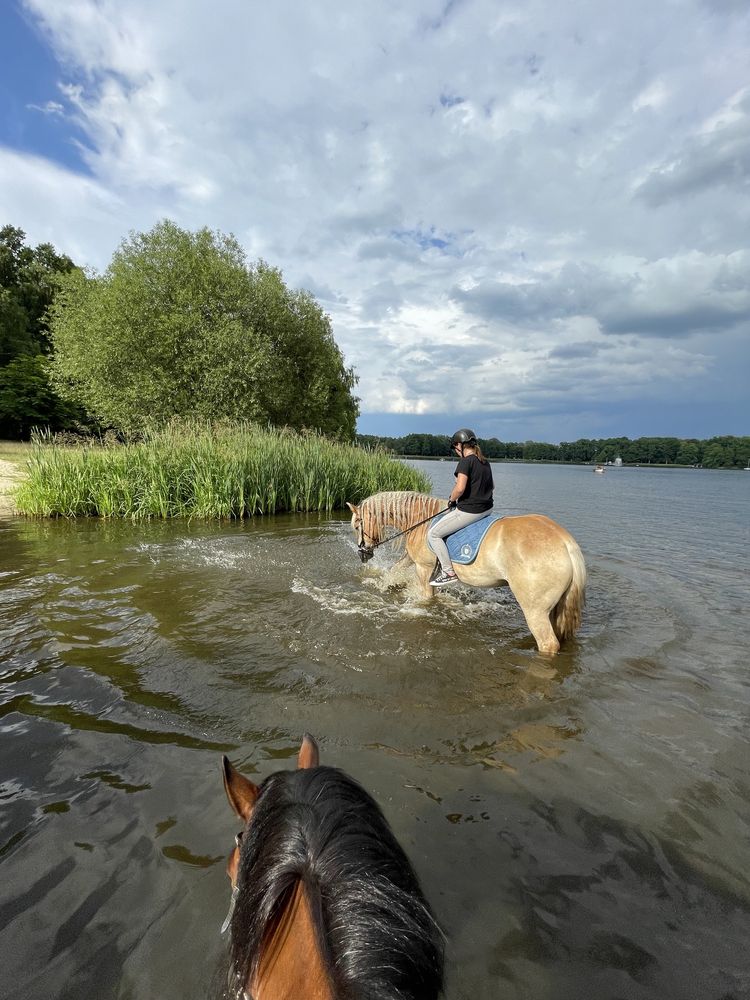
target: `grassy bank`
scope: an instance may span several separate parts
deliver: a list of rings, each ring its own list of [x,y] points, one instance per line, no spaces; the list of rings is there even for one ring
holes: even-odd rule
[[[14,498],[20,513],[36,516],[90,516],[144,518],[193,517],[212,519],[234,518],[288,511],[328,511],[343,508],[347,500],[357,502],[378,490],[430,490],[429,480],[416,470],[381,453],[336,443],[314,435],[303,436],[281,431],[268,431],[244,424],[215,428],[174,426],[150,433],[143,442],[124,445],[69,447],[38,441],[31,448],[27,476]]]
[[[18,441],[0,440],[0,461],[5,461],[10,462],[22,467],[30,456],[32,447],[30,443]]]

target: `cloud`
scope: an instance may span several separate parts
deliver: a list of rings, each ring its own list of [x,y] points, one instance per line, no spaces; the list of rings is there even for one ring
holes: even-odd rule
[[[454,288],[453,298],[471,312],[487,320],[500,319],[507,323],[536,325],[577,316],[591,316],[604,333],[637,333],[647,337],[685,337],[698,330],[721,330],[750,318],[750,251],[743,250],[724,255],[705,255],[696,251],[670,259],[613,264],[608,271],[588,263],[567,262],[557,270],[539,274],[535,280],[518,283],[487,281],[468,289]]]
[[[400,260],[410,263],[415,262],[419,255],[419,248],[413,245],[408,245],[402,241],[383,236],[376,239],[363,240],[357,250],[357,255],[360,260]]]
[[[77,262],[104,269],[117,244],[130,227],[144,221],[144,216],[133,215],[117,193],[95,180],[54,164],[43,158],[21,154],[0,146],[0,202],[5,219],[23,229],[32,243],[50,242]]]
[[[615,349],[613,344],[599,343],[591,341],[578,341],[553,347],[548,353],[549,359],[572,359],[591,358],[603,351]]]
[[[308,275],[301,275],[298,282],[298,286],[307,291],[326,308],[331,303],[342,305],[346,305],[346,297],[338,293],[328,285],[318,283],[315,279]]]
[[[27,108],[47,116],[62,116],[65,110],[63,105],[55,101],[49,100],[43,105],[32,104],[27,104]]]
[[[594,0],[577,3],[414,0],[413,4],[323,2],[289,7],[220,0],[210,6],[140,0],[26,0],[24,5],[59,60],[60,79],[54,102],[29,111],[36,121],[51,119],[79,143],[89,177],[13,149],[0,149],[0,211],[36,240],[49,240],[82,263],[105,266],[119,239],[166,216],[191,229],[205,225],[235,234],[250,255],[280,266],[288,283],[311,290],[331,314],[335,338],[358,373],[364,413],[441,414],[523,413],[556,433],[564,403],[586,420],[622,399],[622,413],[636,413],[638,401],[712,391],[717,414],[741,354],[740,335],[748,323],[750,108],[745,69],[749,60],[746,5],[690,0],[679,9],[642,0],[605,8]]]
[[[750,192],[750,89],[734,97],[725,110],[706,130],[687,138],[674,158],[654,168],[636,190],[636,195],[650,205],[659,206],[670,200],[700,193],[704,190],[719,187],[747,196]]]

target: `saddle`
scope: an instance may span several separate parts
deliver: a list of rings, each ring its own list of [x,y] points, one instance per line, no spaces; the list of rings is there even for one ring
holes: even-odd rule
[[[476,558],[485,535],[492,524],[504,516],[489,510],[486,515],[480,519],[450,535],[445,540],[453,564],[467,565],[473,562]],[[445,512],[432,519],[431,525],[437,522],[444,516]]]

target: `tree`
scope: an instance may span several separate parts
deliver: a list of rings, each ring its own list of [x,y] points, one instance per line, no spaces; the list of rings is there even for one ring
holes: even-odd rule
[[[28,318],[17,297],[9,287],[0,287],[0,365],[7,364],[19,355],[33,353],[33,342],[29,334],[28,323]]]
[[[359,408],[352,391],[357,379],[334,341],[329,319],[308,292],[288,290],[279,271],[260,261],[248,268],[243,250],[234,238],[204,229],[192,234],[165,220],[146,233],[135,233],[122,242],[102,277],[73,272],[64,277],[50,313],[53,345],[52,379],[61,393],[77,400],[100,421],[128,431],[176,416],[207,419],[242,418],[300,429],[309,428],[351,440]]]
[[[68,256],[58,254],[50,244],[40,244],[34,249],[25,244],[25,233],[20,229],[7,225],[0,229],[0,365],[5,365],[20,355],[48,354],[50,348],[46,313],[56,293],[58,276],[71,272],[75,266]]]
[[[34,427],[47,427],[54,431],[81,425],[85,417],[78,407],[63,400],[52,390],[48,376],[46,359],[40,355],[21,355],[0,369],[0,437],[12,439],[27,439]]]
[[[523,449],[522,453],[524,460],[543,461],[553,461],[557,459],[558,455],[558,450],[557,446],[543,442],[526,441],[523,445]]]
[[[47,311],[54,297],[59,276],[74,270],[73,262],[66,256],[58,254],[50,244],[41,244],[35,248],[27,247],[25,232],[8,224],[0,229],[0,435],[8,438],[27,437],[34,426],[50,426],[57,430],[69,425],[65,421],[75,423],[80,415],[76,409],[65,405],[50,385],[48,371],[43,358],[50,350]]]
[[[696,465],[699,461],[699,449],[697,440],[684,440],[680,442],[680,446],[675,460],[677,464],[686,465]]]

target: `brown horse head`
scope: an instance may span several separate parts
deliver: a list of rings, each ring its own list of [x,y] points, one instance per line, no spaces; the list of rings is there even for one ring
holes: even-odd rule
[[[234,812],[248,828],[259,793],[259,787],[235,769],[227,757],[222,755],[223,783],[228,800]],[[304,733],[297,760],[297,768],[306,768],[317,767],[319,763],[319,748],[312,736]],[[235,836],[235,846],[229,856],[226,869],[234,891],[236,885],[243,831]]]
[[[414,872],[376,803],[356,781],[336,768],[321,766],[316,741],[305,735],[297,756],[297,769],[272,773],[259,786],[243,776],[224,757],[223,774],[226,794],[234,812],[245,823],[226,866],[233,886],[233,904],[224,928],[230,927],[228,995],[263,1000],[331,1000],[360,995],[398,996],[404,1000],[436,1000],[442,986],[443,941]]]
[[[277,926],[264,938],[264,955],[258,959],[251,975],[239,977],[236,984],[238,996],[260,1000],[283,1000],[300,995],[303,981],[310,1000],[333,1000],[327,969],[317,946],[316,933],[302,887],[299,883],[290,895],[287,910]],[[228,800],[234,812],[245,824],[244,829],[235,836],[235,845],[228,859],[227,870],[232,886],[232,894],[229,912],[222,928],[222,933],[230,926],[239,896],[239,881],[240,861],[244,838],[251,826],[261,789],[233,767],[227,757],[222,756],[223,781]],[[305,733],[298,753],[297,769],[311,769],[319,766],[319,751],[316,741]]]

